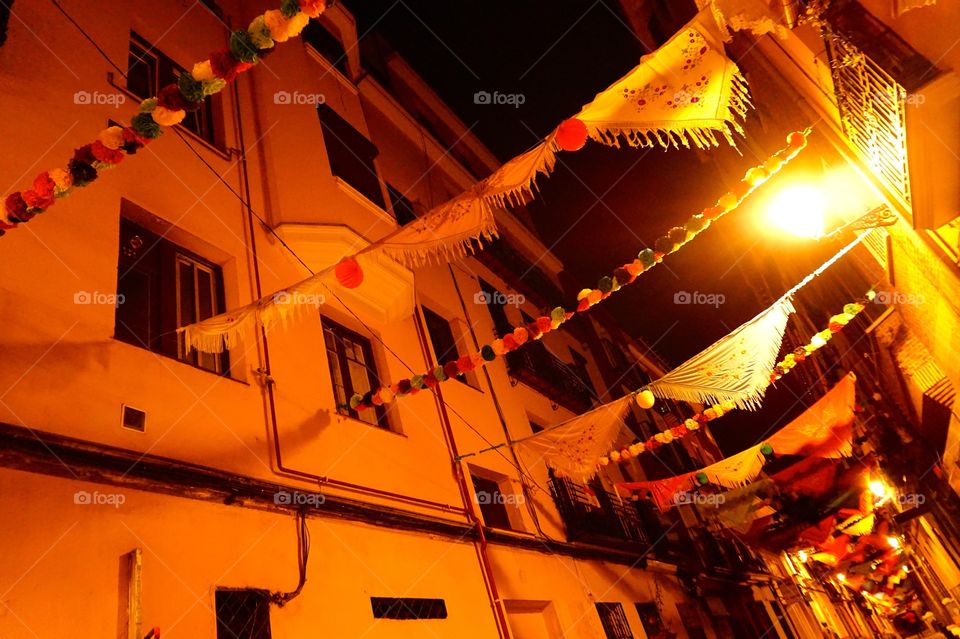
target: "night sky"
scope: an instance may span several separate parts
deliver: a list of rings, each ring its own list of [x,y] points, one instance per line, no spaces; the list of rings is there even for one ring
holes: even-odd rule
[[[479,10],[467,13],[462,5],[408,0],[363,0],[345,3],[357,18],[359,35],[371,30],[387,39],[502,161],[525,150],[631,68],[646,51],[629,28],[616,1],[602,0],[593,3],[530,0],[520,3],[473,3]],[[610,148],[591,142],[580,152],[560,154],[557,170],[549,179],[539,179],[541,194],[528,208],[545,242],[566,264],[568,278],[585,288],[629,260],[667,230],[712,203],[741,172],[781,146],[790,128],[779,129],[763,119],[763,105],[749,114],[746,126],[749,143],[705,151]],[[821,171],[826,148],[813,137],[809,150],[741,207],[638,281],[603,304],[628,331],[645,340],[673,366],[684,361],[764,309],[773,299],[765,290],[781,294],[843,245],[781,238],[764,230],[763,211],[778,183]],[[781,427],[815,398],[788,376],[788,383],[770,391],[763,411],[738,415],[737,424],[714,429],[715,436],[728,454],[744,448],[772,426]],[[823,322],[849,300],[832,294],[827,283],[819,282],[802,290],[796,301],[818,309]],[[525,101],[521,106],[474,104],[475,91],[523,94]],[[724,301],[718,305],[685,306],[673,303],[676,293],[706,293]],[[809,122],[799,113],[779,119],[800,128]],[[715,157],[739,168],[738,173],[723,174]],[[803,342],[789,341],[791,349]]]

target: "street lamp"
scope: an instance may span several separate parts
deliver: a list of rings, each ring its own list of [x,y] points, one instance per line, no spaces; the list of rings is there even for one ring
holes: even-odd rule
[[[858,232],[880,227],[891,226],[897,222],[897,215],[885,204],[874,207],[858,217],[828,232],[825,231],[827,211],[827,198],[822,190],[812,185],[797,185],[786,188],[775,196],[768,209],[768,220],[774,226],[794,236],[810,239],[828,239],[848,230]]]

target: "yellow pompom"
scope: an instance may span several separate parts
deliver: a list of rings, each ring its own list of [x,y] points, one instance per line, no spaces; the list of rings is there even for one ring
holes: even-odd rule
[[[285,18],[280,10],[267,10],[263,15],[265,25],[269,29],[271,38],[276,42],[285,42],[291,37],[290,28],[290,21]]]
[[[737,197],[732,193],[728,192],[721,196],[720,197],[717,202],[717,206],[726,211],[730,211],[736,207],[738,203]]]
[[[101,131],[98,137],[99,141],[106,147],[113,150],[119,149],[124,144],[123,129],[118,126],[112,126]]]
[[[577,300],[579,301],[589,296],[589,295],[592,291],[592,289],[586,288],[580,291],[577,295]]]
[[[654,405],[656,400],[654,394],[649,390],[641,390],[636,396],[635,401],[639,407],[646,410],[652,408]]]
[[[299,35],[307,25],[309,23],[310,17],[301,11],[288,20],[288,32],[289,37],[295,37]]]
[[[386,404],[392,402],[394,398],[394,393],[388,388],[384,387],[379,390],[378,394],[383,403]]]
[[[620,461],[621,457],[620,453],[617,451],[613,451],[609,453],[609,460],[615,463]]]
[[[175,110],[171,110],[161,106],[157,106],[151,113],[153,120],[158,124],[162,126],[171,126],[181,123],[185,117],[186,113],[183,109]]]
[[[193,67],[191,73],[194,79],[201,82],[214,80],[216,77],[213,72],[211,64],[209,60],[196,63]]]
[[[507,352],[502,339],[497,339],[492,342],[491,347],[496,355],[501,356]]]
[[[73,183],[72,175],[60,167],[49,171],[48,173],[50,177],[54,182],[56,189],[61,191],[65,191],[71,187]]]

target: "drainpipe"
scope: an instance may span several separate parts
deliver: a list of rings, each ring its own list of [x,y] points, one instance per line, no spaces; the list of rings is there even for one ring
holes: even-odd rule
[[[258,372],[263,381],[265,407],[268,413],[267,428],[272,431],[277,474],[318,483],[319,487],[328,486],[370,496],[393,500],[415,506],[461,515],[467,515],[464,508],[334,479],[290,468],[284,466],[281,452],[274,386],[272,377],[267,336],[265,331],[261,326],[258,352],[260,363]],[[246,214],[249,239],[249,258],[252,262],[255,294],[257,299],[263,296],[255,229],[255,218],[250,203],[252,198],[250,189],[246,150],[239,93],[239,82],[231,84],[231,94],[234,105],[234,118],[239,147],[239,170],[243,196],[243,204]],[[256,82],[247,74],[252,89]],[[252,101],[252,107],[256,109],[256,102]]]

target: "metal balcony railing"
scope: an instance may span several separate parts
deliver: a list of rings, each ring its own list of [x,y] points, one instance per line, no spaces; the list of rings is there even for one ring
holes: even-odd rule
[[[612,539],[634,544],[647,545],[650,540],[646,534],[639,514],[632,504],[622,502],[618,496],[607,491],[589,489],[585,486],[569,479],[552,477],[549,482],[551,494],[557,506],[566,528],[568,538],[572,541],[593,542],[605,543]]]
[[[907,157],[905,112],[908,96],[906,89],[863,52],[839,35],[830,35],[825,38],[830,60],[835,92],[843,131],[872,172],[893,192],[909,204],[910,200],[910,183]]]
[[[550,353],[542,343],[536,342],[517,350],[508,353],[506,359],[509,374],[516,380],[521,381],[544,395],[557,404],[577,413],[586,412],[592,405],[592,394],[587,383],[587,372],[579,365],[564,362]]]

